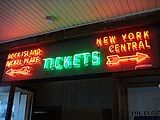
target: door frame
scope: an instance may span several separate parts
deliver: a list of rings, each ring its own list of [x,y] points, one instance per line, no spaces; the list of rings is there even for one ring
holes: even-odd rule
[[[30,106],[26,106],[29,111],[30,108],[30,116],[28,116],[27,120],[29,120],[29,117],[31,120],[31,115],[33,103],[34,95],[35,91],[34,90],[27,87],[22,84],[12,83],[1,83],[0,87],[10,87],[9,92],[8,101],[7,105],[7,109],[6,113],[5,120],[10,120],[11,119],[12,111],[13,104],[14,100],[14,96],[16,91],[16,88],[20,88],[20,89],[28,91],[32,93],[30,97],[29,99],[27,95],[27,104],[30,104]],[[27,117],[25,114],[25,119]]]
[[[124,116],[125,116],[125,119],[123,120],[127,120],[129,119],[128,108],[128,92],[127,88],[132,87],[142,87],[142,86],[144,87],[151,86],[149,87],[154,86],[158,86],[159,83],[160,85],[160,81],[154,82],[144,82],[140,83],[136,82],[132,84],[131,83],[127,83],[124,79],[130,78],[141,77],[158,76],[160,76],[160,68],[155,68],[157,69],[144,70],[130,71],[124,72],[120,72],[112,73],[112,102],[113,100],[112,105],[112,120],[119,120],[119,100],[120,98],[118,96],[118,91],[119,83],[123,84],[125,88],[125,106],[126,112]]]

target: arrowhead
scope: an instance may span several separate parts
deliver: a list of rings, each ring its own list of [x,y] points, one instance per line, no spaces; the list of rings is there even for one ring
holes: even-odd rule
[[[119,64],[119,56],[117,55],[109,55],[111,56],[107,56],[107,60],[106,64],[109,65],[115,65]]]
[[[10,69],[6,71],[6,75],[7,73],[8,75],[13,77],[14,76],[14,72],[13,74],[12,69]]]
[[[136,54],[137,58],[136,60],[138,64],[139,63],[145,60],[146,60],[146,58],[150,57],[146,54],[142,54],[144,53],[137,52]]]

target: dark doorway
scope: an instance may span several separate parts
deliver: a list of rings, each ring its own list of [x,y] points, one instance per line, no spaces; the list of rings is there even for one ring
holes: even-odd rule
[[[60,106],[38,106],[34,108],[32,114],[32,120],[54,120],[52,119],[56,120],[60,120],[61,118],[61,113],[62,107]]]
[[[103,120],[112,120],[112,110],[110,109],[104,109],[102,110],[103,114]]]

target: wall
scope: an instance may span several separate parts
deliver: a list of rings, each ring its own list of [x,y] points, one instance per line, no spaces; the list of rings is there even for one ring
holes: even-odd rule
[[[41,83],[29,85],[35,88],[36,89],[35,98],[34,102],[36,106],[51,106],[62,105],[62,120],[101,120],[103,119],[102,114],[102,109],[111,109],[112,105],[111,94],[111,78],[104,78],[102,79],[90,79],[82,80],[62,81],[55,82]]]

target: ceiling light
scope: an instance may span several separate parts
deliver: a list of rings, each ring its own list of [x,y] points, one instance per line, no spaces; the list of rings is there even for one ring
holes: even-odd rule
[[[45,22],[46,21],[50,23],[50,22],[54,22],[55,21],[55,17],[51,16],[46,16],[45,18]]]

